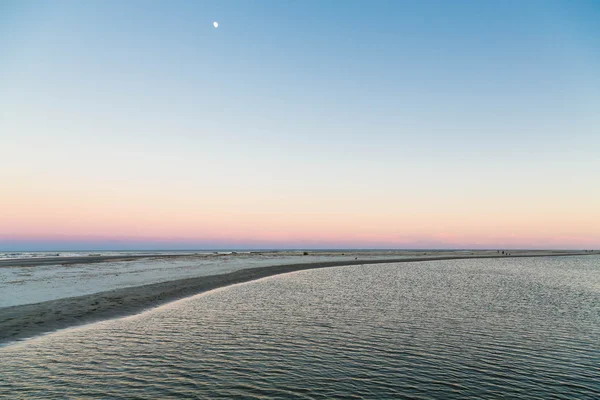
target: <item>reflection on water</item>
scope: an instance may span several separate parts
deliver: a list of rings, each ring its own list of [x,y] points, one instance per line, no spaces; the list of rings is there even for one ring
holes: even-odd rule
[[[226,288],[172,304],[138,316],[74,329],[0,349],[0,394],[16,398],[112,397],[155,398],[176,397],[223,398],[478,398],[600,398],[600,260],[597,256],[568,258],[464,260],[345,267],[299,272]]]

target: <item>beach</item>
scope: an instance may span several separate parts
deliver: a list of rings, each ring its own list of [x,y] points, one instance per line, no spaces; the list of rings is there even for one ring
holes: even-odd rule
[[[221,287],[294,271],[351,265],[417,262],[440,260],[486,258],[540,257],[597,254],[586,252],[564,251],[510,251],[510,255],[503,255],[495,250],[477,251],[415,251],[347,252],[311,252],[305,256],[303,252],[283,252],[269,253],[267,258],[262,253],[219,256],[223,261],[226,257],[230,263],[221,263],[221,269],[200,269],[194,277],[187,267],[182,275],[171,274],[170,279],[161,277],[159,282],[121,287],[76,296],[60,297],[61,292],[57,293],[54,299],[40,302],[14,305],[0,308],[0,343],[6,343],[78,325],[135,314],[153,307]],[[103,264],[118,261],[122,263],[144,260],[149,270],[154,265],[165,262],[165,256],[145,256],[138,258],[129,256],[126,260],[110,258],[102,260],[95,256],[89,265],[81,260],[61,260],[61,265],[73,266],[82,265],[88,267],[93,264],[96,269],[101,269]],[[33,260],[4,262],[3,268],[37,268]],[[193,255],[167,256],[168,261],[184,260],[194,262]],[[219,257],[203,258],[195,260],[199,264],[209,265]]]

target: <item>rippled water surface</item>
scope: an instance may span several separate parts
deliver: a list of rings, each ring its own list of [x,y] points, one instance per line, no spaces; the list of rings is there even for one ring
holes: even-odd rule
[[[600,257],[564,257],[527,259],[463,260],[342,267],[299,272],[220,289],[125,319],[109,321],[57,333],[0,349],[0,395],[12,398],[94,398],[119,397],[152,399],[169,397],[192,398],[495,398],[600,398]]]

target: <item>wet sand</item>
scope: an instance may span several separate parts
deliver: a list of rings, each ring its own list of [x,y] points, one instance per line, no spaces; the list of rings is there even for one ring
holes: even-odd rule
[[[279,265],[245,269],[224,274],[182,279],[134,287],[130,287],[75,297],[66,298],[39,303],[0,308],[0,344],[31,337],[61,329],[107,319],[135,314],[150,308],[172,301],[233,284],[250,281],[270,276],[301,270],[353,265],[461,259],[482,258],[533,257],[584,255],[597,254],[593,253],[558,251],[513,251],[511,256],[497,254],[495,251],[449,252],[420,252],[420,256],[399,258],[360,260],[347,260]],[[96,259],[88,262],[101,262]],[[14,265],[23,265],[22,262]]]
[[[162,255],[158,256],[150,255],[134,255],[94,256],[68,257],[40,257],[21,259],[8,259],[0,260],[0,267],[27,266],[56,265],[60,264],[64,265],[69,264],[82,264],[97,263],[109,261],[129,261],[138,259],[153,258],[172,258],[189,257],[190,255],[187,254],[183,255]]]

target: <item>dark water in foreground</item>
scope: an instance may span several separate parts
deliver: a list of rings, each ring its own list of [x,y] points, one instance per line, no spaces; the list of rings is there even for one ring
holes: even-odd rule
[[[600,398],[600,257],[563,257],[559,258],[464,260],[345,267],[299,272],[217,290],[133,317],[86,326],[0,349],[0,396],[11,398],[166,398],[437,398],[442,399],[465,398]]]

